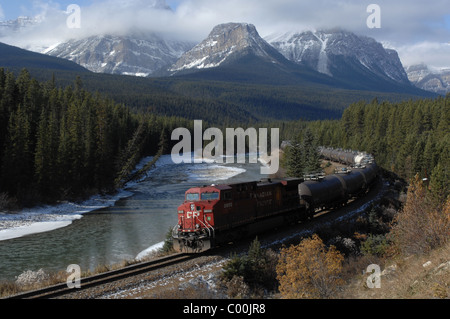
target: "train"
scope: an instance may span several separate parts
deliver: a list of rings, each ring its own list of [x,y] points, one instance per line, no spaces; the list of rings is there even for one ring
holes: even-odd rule
[[[189,253],[199,253],[213,248],[224,243],[233,242],[242,238],[279,227],[285,224],[292,224],[312,219],[319,210],[332,209],[346,205],[351,198],[364,195],[377,178],[377,166],[372,155],[361,152],[321,147],[319,151],[323,159],[348,165],[349,167],[341,169],[330,175],[319,174],[310,174],[297,178],[288,178],[276,180],[268,179],[241,183],[217,185],[213,184],[190,188],[185,193],[185,200],[178,208],[178,221],[172,230],[173,246],[175,251]]]

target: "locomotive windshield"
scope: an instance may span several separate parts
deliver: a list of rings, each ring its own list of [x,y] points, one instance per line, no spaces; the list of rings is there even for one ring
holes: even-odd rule
[[[189,201],[198,201],[199,199],[199,194],[197,193],[187,193],[186,196],[186,200]]]
[[[201,194],[201,200],[218,200],[219,198],[219,192],[205,192]]]

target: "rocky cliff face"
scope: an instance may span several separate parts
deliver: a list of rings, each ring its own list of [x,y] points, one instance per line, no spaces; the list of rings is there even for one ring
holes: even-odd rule
[[[406,70],[409,80],[416,86],[422,89],[444,95],[450,92],[450,69],[448,69],[432,72],[427,66],[423,64],[408,66]]]
[[[94,72],[141,76],[148,76],[160,69],[175,62],[184,52],[193,47],[193,43],[178,41],[164,39],[154,34],[146,35],[114,36],[113,35],[95,36],[79,40],[73,40],[60,44],[55,47],[51,48],[44,53],[70,60],[75,62]]]
[[[267,41],[283,54],[286,58],[299,64],[305,65],[329,76],[338,77],[354,72],[355,73],[368,72],[378,77],[392,80],[404,84],[409,84],[408,78],[401,63],[396,51],[383,48],[382,44],[369,37],[362,36],[358,36],[350,32],[339,30],[329,30],[327,31],[316,31],[294,32],[266,37]]]

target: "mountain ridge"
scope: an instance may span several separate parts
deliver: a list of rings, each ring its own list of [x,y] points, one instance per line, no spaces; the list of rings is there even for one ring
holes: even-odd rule
[[[326,30],[295,32],[290,32],[279,35],[274,35],[266,37],[267,41],[276,48],[288,59],[300,65],[308,66],[319,72],[330,76],[337,79],[347,80],[346,81],[356,78],[358,82],[367,82],[366,79],[372,80],[376,77],[378,81],[393,82],[402,85],[410,85],[408,78],[396,51],[392,50],[386,49],[378,42],[372,38],[364,36],[359,36],[351,32],[340,29],[333,29],[331,30]]]
[[[2,45],[10,49],[0,53],[0,67],[5,67],[16,73],[27,67],[30,75],[43,82],[50,81],[57,87],[73,86],[75,80],[90,91],[110,98],[118,103],[126,105],[132,110],[137,112],[146,110],[159,115],[180,117],[188,119],[202,119],[209,123],[216,125],[239,122],[254,123],[262,121],[302,119],[306,120],[337,119],[342,115],[342,111],[350,104],[361,100],[370,101],[377,97],[379,101],[394,101],[434,96],[430,93],[420,90],[413,93],[396,93],[342,89],[324,81],[333,81],[332,78],[309,69],[291,69],[289,64],[282,70],[269,61],[261,63],[260,59],[251,55],[244,56],[229,65],[199,71],[191,74],[177,75],[171,77],[149,78],[91,72],[73,62],[58,58],[28,51],[13,47]],[[10,63],[7,67],[5,61]]]
[[[50,56],[30,51],[6,44],[0,42],[0,67],[8,68],[14,70],[25,68],[30,69],[42,69],[73,72],[90,73],[90,71],[76,63],[60,58]]]
[[[184,53],[177,62],[170,67],[169,71],[174,73],[185,70],[194,69],[207,69],[217,67],[230,62],[250,53],[263,59],[275,63],[282,63],[280,54],[272,47],[260,37],[254,25],[246,23],[225,23],[215,26],[206,38],[200,43],[190,50]]]
[[[316,42],[309,45],[315,50],[303,51],[302,56],[309,56],[306,62],[295,58],[292,54],[288,54],[280,43],[275,41],[271,43],[260,37],[255,27],[247,23],[228,23],[217,25],[203,41],[189,51],[183,54],[179,60],[168,69],[170,76],[191,74],[195,77],[213,80],[222,79],[243,81],[244,80],[270,84],[287,84],[294,83],[304,85],[311,81],[314,85],[323,85],[348,89],[419,94],[420,89],[411,85],[396,52],[391,50],[385,50],[382,45],[371,38],[365,37],[361,38],[352,33],[340,30],[329,33],[321,32],[314,36],[311,32],[300,34]],[[347,47],[347,43],[341,38],[349,38],[359,45],[358,50],[363,52],[365,43],[369,43],[377,52],[370,54],[348,54],[356,49]],[[304,41],[300,44],[305,46]]]
[[[446,69],[437,71],[430,70],[425,64],[419,64],[417,65],[412,65],[405,68],[409,79],[414,85],[422,89],[444,95],[450,92],[450,69]]]
[[[75,62],[96,73],[103,73],[142,76],[146,77],[151,75],[158,70],[175,62],[183,53],[194,45],[193,43],[174,40],[165,39],[155,34],[141,34],[136,33],[126,36],[111,35],[93,36],[84,39],[68,41],[46,51],[46,54],[67,59]]]
[[[403,67],[395,50],[386,49],[374,39],[347,31],[340,28],[323,30],[292,31],[264,37],[264,40],[277,49],[287,60],[310,68],[321,73],[337,79],[356,89],[370,89],[370,82],[374,81],[374,89],[390,90],[390,85],[409,85],[408,67]],[[126,32],[120,32],[121,35],[110,34],[91,36],[80,39],[74,39],[52,45],[34,44],[22,48],[71,60],[94,72],[103,73],[156,77],[167,76],[177,73],[183,73],[183,64],[177,68],[171,67],[172,71],[167,71],[168,67],[178,63],[181,56],[199,43],[173,40],[163,36],[133,28]],[[43,23],[42,17],[20,17],[15,20],[0,21],[0,36],[6,37],[10,42],[12,38],[19,37],[22,31],[28,32]],[[447,94],[450,86],[446,76],[442,76],[433,71],[426,82],[410,82],[416,87],[441,94]],[[206,57],[204,62],[193,61],[196,65],[210,68],[219,66],[221,60],[208,63]],[[295,36],[304,38],[305,42],[299,45],[291,52],[285,52],[295,44]],[[151,5],[159,9],[171,10],[163,1],[155,1]],[[369,59],[370,53],[379,53]],[[251,26],[248,22],[241,25]],[[257,33],[256,28],[253,33]],[[359,41],[359,45],[354,44]]]

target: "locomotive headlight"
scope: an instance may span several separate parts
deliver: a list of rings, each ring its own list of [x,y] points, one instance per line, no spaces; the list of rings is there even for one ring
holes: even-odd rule
[[[196,229],[199,229],[201,227],[199,226],[201,225],[197,224],[195,225]]]

